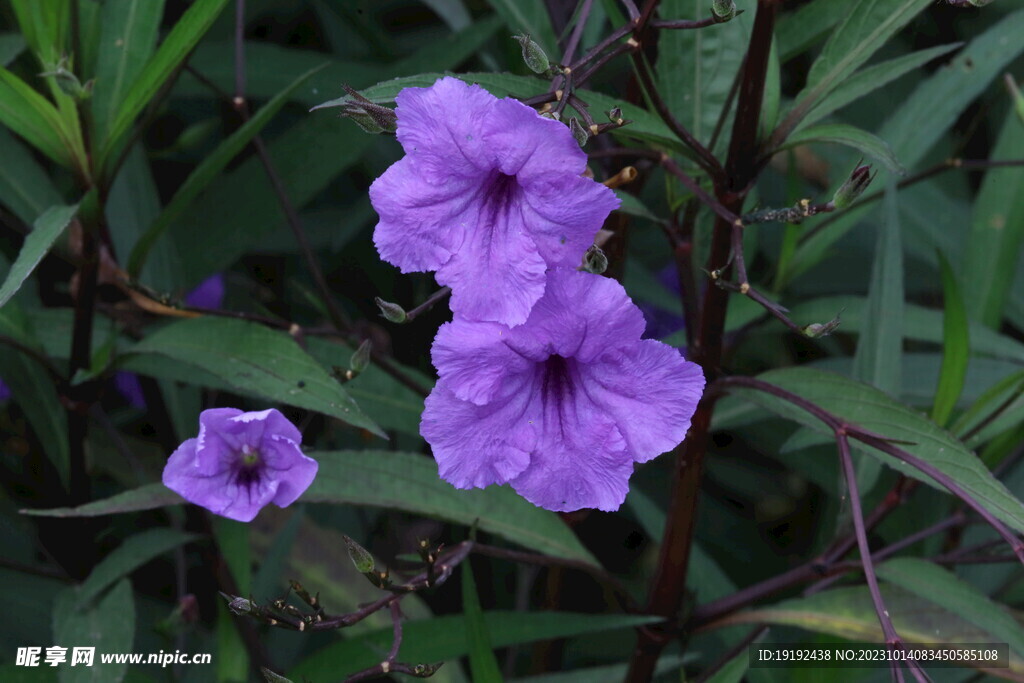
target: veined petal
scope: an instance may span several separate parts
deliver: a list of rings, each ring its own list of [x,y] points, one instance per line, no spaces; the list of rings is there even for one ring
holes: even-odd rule
[[[530,398],[528,393],[511,388],[509,393],[485,406],[480,406],[459,399],[446,387],[444,382],[439,382],[426,400],[419,431],[431,445],[433,454],[438,464],[440,476],[457,488],[480,488],[495,484],[503,484],[523,471],[530,462],[530,452],[534,449],[536,437],[533,427],[523,415]]]
[[[404,272],[418,272],[436,270],[445,264],[463,241],[467,226],[462,216],[481,182],[480,178],[461,178],[449,174],[434,175],[413,157],[405,157],[394,164],[375,180],[369,191],[371,201],[380,218],[374,232],[374,242],[382,259],[397,266]]]
[[[438,79],[430,88],[404,88],[396,97],[397,130],[396,135],[407,155],[430,160],[430,165],[445,168],[453,175],[470,177],[493,168],[493,158],[482,132],[489,128],[487,122],[498,99],[478,85],[470,85],[454,77]]]
[[[495,101],[490,111],[487,126],[486,142],[497,161],[497,167],[504,173],[517,176],[525,183],[552,175],[563,176],[580,176],[586,169],[587,157],[565,124],[540,116],[534,109],[515,100],[507,98]]]
[[[506,326],[495,323],[469,323],[461,319],[441,325],[431,350],[431,357],[440,377],[458,398],[479,405],[487,403],[499,392],[510,375],[518,375],[528,371],[532,362],[514,351],[503,342],[509,337],[509,330]]]
[[[566,512],[589,507],[612,512],[620,507],[628,492],[628,482],[633,470],[633,463],[626,449],[626,443],[614,422],[606,415],[596,412],[582,404],[562,407],[568,413],[561,418],[568,421],[560,427],[547,420],[540,430],[541,438],[531,455],[529,466],[510,483],[514,489],[532,503],[548,510]]]
[[[592,245],[597,233],[610,213],[619,206],[620,201],[610,189],[589,179],[577,176],[543,176],[529,183],[523,183],[524,213],[539,251],[549,266],[578,267],[586,249]]]
[[[580,367],[580,378],[584,390],[594,404],[613,417],[628,443],[633,459],[638,462],[645,462],[673,448],[684,439],[690,426],[690,421],[703,392],[705,381],[700,366],[683,359],[677,350],[654,340],[644,340],[625,353],[612,350],[599,360]]]
[[[261,452],[265,470],[264,478],[271,478],[279,483],[271,502],[283,508],[291,504],[310,486],[318,471],[318,463],[301,452],[298,442],[276,434],[263,441]]]
[[[513,327],[526,320],[532,307],[544,292],[546,265],[530,235],[530,228],[521,211],[521,192],[513,177],[496,173],[482,186],[479,194],[462,215],[461,220],[466,227],[465,239],[449,261],[438,270],[436,277],[438,283],[452,287],[451,308],[455,313],[474,320],[499,322]]]

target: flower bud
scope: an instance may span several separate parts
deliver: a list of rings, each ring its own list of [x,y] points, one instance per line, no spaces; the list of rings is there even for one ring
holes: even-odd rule
[[[75,74],[69,68],[69,59],[65,56],[60,59],[55,67],[50,71],[44,72],[39,74],[40,77],[52,77],[55,81],[60,89],[63,93],[78,100],[83,100],[91,97],[92,85],[91,81],[83,86]]]
[[[835,318],[823,324],[815,323],[810,324],[802,328],[804,335],[810,338],[818,338],[828,336],[838,328],[840,324],[840,317],[838,314]]]
[[[592,245],[585,253],[583,259],[583,263],[580,269],[587,272],[597,274],[602,274],[607,270],[608,264],[608,259],[604,252],[596,245]]]
[[[375,297],[375,302],[381,311],[381,315],[387,320],[394,323],[404,323],[407,318],[406,312],[402,307],[397,304],[385,301],[379,297]]]
[[[233,614],[241,616],[253,613],[256,607],[252,601],[238,596],[233,597],[221,593],[228,601],[227,607]]]
[[[416,664],[413,668],[414,675],[419,677],[426,678],[430,677],[440,669],[444,662],[433,664]]]
[[[350,359],[349,367],[353,377],[364,371],[368,366],[370,361],[372,349],[372,341],[366,338],[353,353]]]
[[[365,574],[373,572],[375,566],[373,558],[368,551],[347,535],[343,535],[343,539],[346,544],[349,555],[358,572]]]
[[[528,34],[517,34],[512,37],[520,43],[522,48],[522,57],[527,67],[535,73],[542,74],[548,72],[551,67],[549,59],[539,44],[533,41]]]
[[[848,207],[862,195],[874,178],[874,174],[872,174],[870,165],[858,165],[844,183],[836,192],[833,198],[832,202],[835,208],[840,209],[844,209]]]
[[[736,5],[734,0],[713,0],[711,10],[714,17],[717,22],[726,22],[732,19],[736,16]]]
[[[589,132],[585,129],[576,117],[571,117],[569,121],[569,128],[574,138],[580,147],[583,147],[586,143],[590,136]]]

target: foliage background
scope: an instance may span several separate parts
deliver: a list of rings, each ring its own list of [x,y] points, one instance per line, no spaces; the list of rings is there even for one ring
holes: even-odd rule
[[[668,455],[638,469],[622,511],[555,516],[535,510],[505,490],[460,494],[438,481],[417,429],[422,395],[433,377],[426,349],[448,310],[441,304],[403,327],[380,319],[374,296],[413,308],[437,288],[429,275],[402,276],[378,259],[370,238],[375,219],[365,189],[401,152],[393,137],[367,135],[331,111],[308,108],[342,95],[341,83],[386,97],[389,79],[448,71],[514,74],[517,78],[480,76],[498,95],[534,96],[548,83],[529,76],[510,33],[527,30],[553,57],[572,23],[573,2],[466,1],[250,0],[246,7],[244,91],[256,116],[247,129],[230,99],[237,87],[232,3],[141,0],[78,0],[75,23],[67,2],[0,3],[0,274],[31,246],[30,229],[52,231],[33,273],[0,310],[0,375],[14,395],[0,407],[2,590],[10,618],[0,621],[0,673],[4,680],[78,680],[90,672],[15,667],[16,647],[85,639],[103,650],[213,652],[213,667],[92,669],[96,680],[249,680],[254,659],[298,680],[333,681],[375,662],[390,644],[391,622],[383,612],[345,633],[292,633],[230,617],[216,591],[271,600],[295,577],[335,612],[351,611],[378,592],[352,569],[341,534],[353,537],[396,570],[421,537],[456,545],[476,521],[479,540],[598,564],[642,603],[657,559],[674,462]],[[744,249],[752,282],[784,305],[800,326],[842,316],[837,334],[813,340],[796,335],[740,295],[731,298],[723,366],[729,375],[806,365],[862,380],[940,425],[896,412],[849,382],[822,389],[816,377],[789,376],[794,393],[855,402],[854,421],[902,415],[889,426],[957,446],[952,462],[973,450],[1019,498],[1024,470],[1018,464],[1024,432],[1024,288],[1020,279],[1024,170],[986,163],[1024,158],[1024,126],[1002,84],[1002,73],[1022,75],[1024,11],[1008,0],[977,10],[921,1],[785,2],[778,21],[761,122],[765,137],[828,54],[854,54],[894,15],[907,20],[845,84],[849,99],[796,132],[803,143],[776,155],[743,210],[827,200],[862,156],[883,169],[870,190],[889,188],[896,163],[916,182],[867,207],[815,217],[798,226],[767,222],[747,229]],[[690,568],[688,610],[808,563],[849,530],[850,510],[832,439],[776,415],[777,406],[730,395],[716,409]],[[621,680],[641,617],[624,614],[608,584],[578,570],[473,556],[482,617],[456,581],[402,601],[407,622],[401,661],[448,662],[437,678],[468,680],[466,628],[485,620],[505,678],[583,669],[579,680]],[[209,519],[199,510],[168,505],[146,488],[133,513],[85,518],[31,517],[18,510],[72,507],[157,482],[168,452],[194,433],[199,409],[214,406],[264,407],[280,404],[322,460],[321,480],[303,505],[266,511],[249,527]],[[610,269],[647,313],[651,335],[684,346],[678,281],[662,225],[681,216],[691,197],[678,180],[648,160],[599,154],[620,144],[671,149],[687,170],[696,168],[645,102],[627,57],[610,62],[586,87],[606,96],[591,108],[622,104],[635,124],[587,143],[597,179],[612,177],[628,160],[641,170],[623,210],[611,217]],[[1015,561],[966,562],[934,575],[935,559],[997,538],[986,526],[956,522],[878,567],[897,628],[908,641],[931,636],[1022,644],[1023,575]],[[699,140],[709,141],[744,53],[757,3],[739,0],[745,15],[700,31],[664,31],[649,52],[664,101]],[[768,641],[871,640],[880,632],[855,561],[839,586],[801,599],[802,584],[757,597],[761,613],[737,621],[774,623]],[[905,493],[871,538],[880,549],[948,517],[959,501],[863,461],[860,465],[865,510]],[[130,288],[100,265],[93,329],[83,344],[75,310],[93,226],[128,270],[143,235],[156,236]],[[724,624],[670,645],[659,669],[667,680],[710,669],[750,628]],[[343,318],[344,334],[331,334],[332,316],[248,134],[257,128]],[[246,313],[247,321],[209,315],[184,321],[139,301],[171,305],[215,272],[227,282],[223,309]],[[82,82],[96,77],[95,92],[82,111],[42,73],[70,51]],[[585,50],[626,21],[621,4],[595,1],[582,36]],[[693,290],[703,290],[713,214],[694,203]],[[183,25],[195,35],[180,46],[189,68],[167,68],[146,87],[135,87]],[[350,383],[331,378],[361,340],[372,339],[376,363]],[[719,671],[720,680],[797,680],[799,672],[745,668],[742,654]],[[706,2],[664,0],[658,12],[664,18],[703,18]],[[118,393],[114,373],[139,373],[144,405]],[[31,100],[19,82],[56,104],[54,118],[18,108]],[[899,60],[924,49],[931,57],[875,90]],[[867,17],[863,31],[828,42],[848,11]],[[977,162],[958,169],[917,177],[952,156]],[[844,670],[838,680],[885,678],[887,670]],[[64,215],[49,208],[78,205],[78,227]],[[963,468],[960,483],[987,482],[975,469]],[[940,680],[969,680],[973,671],[935,673]],[[285,333],[298,323],[307,355]],[[1004,514],[1023,525],[1024,513],[1011,505]],[[728,125],[712,150],[727,149]]]

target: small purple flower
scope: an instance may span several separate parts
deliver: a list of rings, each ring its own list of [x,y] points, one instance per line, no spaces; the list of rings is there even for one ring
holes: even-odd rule
[[[561,512],[588,507],[615,511],[624,500],[634,463],[647,461],[677,445],[684,438],[705,383],[700,367],[683,359],[677,350],[654,340],[641,340],[645,325],[642,314],[616,281],[596,275],[562,269],[549,271],[547,288],[525,323],[511,329],[501,324],[457,319],[440,327],[431,356],[441,378],[426,401],[420,432],[431,445],[441,476],[459,489],[509,483],[521,495],[538,506]]]
[[[216,273],[203,281],[187,294],[184,301],[187,306],[200,308],[213,309],[221,308],[225,292],[225,281],[222,273]]]
[[[317,462],[304,455],[300,449],[301,435],[296,427],[275,409],[256,412],[245,412],[232,408],[219,408],[202,411],[198,438],[188,439],[171,455],[163,472],[163,484],[189,501],[225,517],[244,522],[252,521],[262,507],[272,502],[280,507],[286,507],[296,500],[310,485],[318,469]]]
[[[117,371],[114,376],[114,384],[117,390],[128,402],[132,407],[142,411],[146,410],[147,406],[140,378],[136,373],[125,371]]]
[[[407,155],[389,168],[370,188],[370,199],[380,218],[373,237],[381,257],[406,272],[435,271],[438,283],[452,287],[451,309],[457,316],[512,325],[522,323],[545,290],[545,271],[554,266],[576,267],[609,213],[620,203],[611,190],[581,175],[586,167],[586,157],[565,125],[539,116],[533,109],[513,99],[498,99],[481,88],[450,77],[441,79],[429,88],[406,88],[397,95],[397,137]]]

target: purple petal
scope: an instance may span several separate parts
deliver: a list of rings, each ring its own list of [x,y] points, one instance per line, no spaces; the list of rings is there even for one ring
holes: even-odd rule
[[[187,306],[200,308],[217,309],[222,307],[225,291],[225,283],[223,274],[217,272],[202,282],[185,296],[184,302]]]
[[[273,476],[278,482],[277,491],[271,502],[280,507],[286,507],[295,501],[310,486],[318,471],[318,463],[301,452],[298,443],[281,435],[274,435],[268,439],[264,439],[261,451],[269,476]]]
[[[530,462],[530,454],[536,443],[535,431],[524,414],[530,397],[527,392],[517,391],[515,387],[501,400],[497,400],[486,406],[479,406],[459,399],[440,382],[426,399],[419,431],[431,445],[433,454],[438,464],[440,476],[457,488],[480,488],[495,484],[503,484],[523,471]]]
[[[549,266],[565,266],[573,269],[579,266],[584,252],[592,245],[598,231],[611,211],[619,207],[620,201],[610,189],[589,179],[577,176],[549,176],[524,188],[522,213],[530,227],[531,234],[541,254]]]
[[[675,447],[685,438],[692,416],[701,397],[705,383],[701,368],[694,363],[685,361],[676,349],[652,340],[643,340],[628,353],[611,353],[594,363],[581,367],[581,376],[588,396],[602,410],[612,415],[627,441],[634,461],[645,462]]]
[[[8,386],[0,379],[0,402],[7,401],[12,395],[10,390]]]
[[[461,220],[474,229],[467,230],[464,241],[448,262],[438,270],[436,278],[440,284],[450,286],[453,291],[450,305],[453,312],[471,319],[500,322],[512,326],[524,322],[533,306],[544,292],[546,264],[529,235],[529,227],[519,209],[519,191],[507,175],[492,180],[490,186],[484,189],[486,198],[468,206]]]
[[[472,177],[493,167],[492,156],[482,132],[488,129],[487,123],[497,99],[478,85],[470,85],[456,78],[447,77],[438,80],[429,88],[404,88],[396,97],[397,130],[396,135],[406,153],[425,160],[433,172],[439,176],[453,176]]]
[[[575,405],[561,404],[546,411],[541,440],[532,454],[528,469],[510,482],[514,489],[532,503],[549,510],[563,512],[589,508],[612,511],[620,507],[628,492],[628,481],[633,471],[633,463],[626,449],[626,444],[614,422],[581,401]]]
[[[465,230],[462,216],[473,197],[479,183],[477,177],[469,179],[446,175],[436,176],[425,170],[423,162],[410,156],[399,160],[374,181],[369,190],[370,199],[380,218],[374,232],[374,243],[382,259],[397,266],[405,273],[436,270],[445,264],[464,239]]]
[[[278,483],[272,480],[260,480],[252,487],[242,487],[235,481],[233,470],[229,467],[213,472],[205,472],[202,459],[197,456],[198,439],[188,439],[170,457],[163,473],[163,483],[188,501],[201,506],[217,514],[239,521],[247,522],[252,520],[263,506],[270,502],[275,494]]]
[[[131,406],[140,410],[146,410],[147,406],[139,376],[134,373],[126,371],[117,371],[114,376],[114,383],[117,390],[128,402]]]
[[[532,363],[503,343],[509,332],[507,327],[494,323],[468,323],[461,319],[441,325],[431,350],[432,362],[437,369],[440,377],[459,399],[481,405],[490,401],[502,388],[507,376],[524,373]]]

